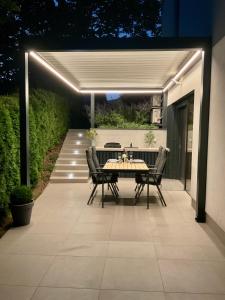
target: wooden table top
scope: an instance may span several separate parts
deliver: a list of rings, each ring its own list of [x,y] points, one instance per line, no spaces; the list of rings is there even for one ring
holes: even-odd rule
[[[108,170],[127,171],[135,172],[140,171],[148,171],[149,169],[145,162],[137,162],[139,163],[131,162],[106,162],[106,163],[103,168],[103,170]]]

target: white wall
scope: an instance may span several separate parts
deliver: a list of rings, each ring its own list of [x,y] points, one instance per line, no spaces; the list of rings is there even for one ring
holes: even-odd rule
[[[225,216],[224,218],[225,210],[225,54],[225,36],[213,47],[212,62],[211,96],[210,107],[209,132],[208,151],[207,187],[206,196],[206,212],[225,232]]]
[[[131,142],[132,143],[133,147],[140,147],[142,148],[147,147],[144,142],[144,137],[147,131],[149,130],[137,130],[115,129],[97,129],[96,146],[99,147],[104,147],[104,144],[108,142],[118,142],[120,143],[122,147],[129,147]],[[166,146],[166,131],[164,130],[153,130],[154,136],[155,134],[156,144],[153,146],[158,148],[160,145],[165,146]]]
[[[193,132],[192,156],[192,164],[191,185],[191,189],[190,193],[193,199],[196,200],[197,186],[197,174],[198,154],[198,150],[199,128],[200,104],[202,92],[202,61],[200,61],[188,72],[187,72],[181,80],[181,84],[177,85],[168,92],[168,106],[175,102],[189,93],[194,90],[194,109]]]

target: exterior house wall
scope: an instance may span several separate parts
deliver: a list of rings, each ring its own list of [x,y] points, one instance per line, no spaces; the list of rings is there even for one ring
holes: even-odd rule
[[[191,188],[190,194],[192,198],[196,201],[197,185],[197,177],[198,155],[198,150],[199,128],[200,104],[202,92],[202,61],[200,61],[195,65],[194,65],[192,69],[184,75],[181,79],[181,84],[174,87],[168,91],[168,100],[167,104],[168,106],[174,103],[179,100],[186,95],[193,91],[194,91],[194,109],[193,132],[192,156]]]
[[[212,54],[212,63],[211,86],[211,95],[210,110],[209,129],[208,152],[207,181],[206,202],[206,212],[223,231],[225,231],[225,220],[224,216],[225,212],[225,182],[224,178],[225,166],[225,54],[225,0],[220,0],[215,3],[213,35],[213,42],[214,44]]]

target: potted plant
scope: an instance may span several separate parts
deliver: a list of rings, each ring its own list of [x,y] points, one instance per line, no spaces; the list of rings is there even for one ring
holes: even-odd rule
[[[13,224],[16,226],[21,226],[28,225],[30,222],[33,205],[32,194],[31,188],[27,186],[19,186],[13,190],[10,196],[10,207],[12,215],[13,220]]]
[[[149,130],[145,135],[145,144],[150,147],[154,145],[156,142],[155,136],[152,130]]]
[[[85,134],[87,138],[91,141],[93,146],[94,146],[95,142],[95,139],[97,135],[97,132],[95,128],[91,128],[85,132],[87,133]]]

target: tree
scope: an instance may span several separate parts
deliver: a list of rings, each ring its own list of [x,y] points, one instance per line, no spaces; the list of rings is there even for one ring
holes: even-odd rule
[[[161,0],[79,0],[45,0],[41,1],[37,0],[19,0],[15,1],[9,0],[0,0],[0,38],[1,42],[0,55],[0,87],[3,92],[10,89],[14,89],[17,82],[18,66],[18,55],[19,51],[27,41],[34,39],[39,40],[43,43],[48,40],[59,41],[80,39],[95,38],[103,38],[107,37],[120,38],[148,37],[160,35],[160,12]]]

